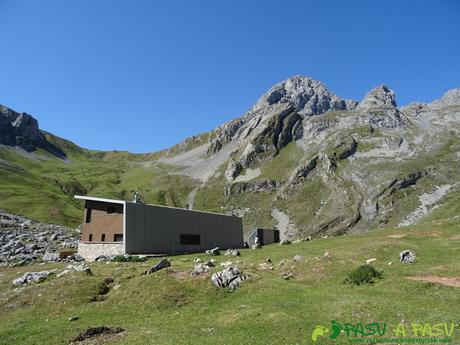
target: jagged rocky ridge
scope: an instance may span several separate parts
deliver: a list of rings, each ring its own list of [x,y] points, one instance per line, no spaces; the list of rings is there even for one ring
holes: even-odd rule
[[[447,196],[457,194],[460,165],[460,89],[450,90],[440,99],[428,104],[415,103],[402,107],[397,106],[395,93],[386,86],[381,85],[368,92],[360,102],[344,99],[334,94],[322,83],[307,77],[295,76],[272,87],[243,115],[218,127],[210,132],[188,138],[170,149],[143,157],[145,161],[139,163],[139,158],[125,169],[143,167],[146,173],[156,169],[169,176],[179,176],[181,183],[188,184],[191,191],[184,194],[169,194],[177,180],[161,179],[165,190],[165,203],[172,199],[175,206],[187,206],[205,210],[238,214],[243,217],[246,233],[257,227],[279,227],[283,237],[299,237],[313,235],[340,234],[417,221],[441,205]],[[72,188],[90,193],[98,187],[81,180],[74,174]],[[99,196],[114,197],[123,192],[116,179],[111,188],[113,194]],[[12,163],[0,159],[0,168],[14,175]],[[31,138],[29,132],[39,135],[36,130],[16,132],[18,137]],[[60,190],[70,198],[72,193],[60,185]],[[8,134],[14,121],[5,121]],[[19,145],[9,137],[9,145]],[[105,158],[100,164],[106,164]]]
[[[227,123],[210,132],[206,143],[201,143],[184,153],[170,153],[160,161],[180,166],[181,173],[203,181],[203,193],[213,192],[220,195],[219,200],[214,206],[226,211],[247,207],[260,219],[271,215],[272,220],[263,224],[269,226],[284,226],[273,215],[273,208],[281,209],[295,230],[284,235],[332,233],[339,234],[354,230],[359,231],[396,222],[403,213],[410,212],[414,201],[420,193],[432,191],[439,185],[452,185],[448,192],[456,191],[456,180],[451,176],[457,176],[460,126],[460,96],[458,90],[451,90],[442,98],[430,104],[413,104],[401,108],[397,106],[394,92],[383,84],[372,90],[359,102],[343,99],[330,92],[324,84],[307,77],[296,76],[274,86],[243,116]],[[297,147],[298,163],[282,176],[269,179],[264,170],[290,144]],[[446,155],[455,159],[444,166],[439,164],[450,140],[451,144]],[[290,157],[277,158],[280,165],[286,164]],[[250,204],[249,199],[261,200],[260,204]],[[256,220],[248,226],[257,226]]]

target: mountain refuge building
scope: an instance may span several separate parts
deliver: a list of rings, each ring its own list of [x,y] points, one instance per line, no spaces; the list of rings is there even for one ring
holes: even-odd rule
[[[236,216],[157,205],[152,205],[118,200],[76,195],[75,198],[84,201],[84,209],[81,236],[77,251],[87,260],[91,261],[102,255],[110,256],[123,254],[170,255],[199,252],[216,247],[223,249],[244,247],[242,219]]]

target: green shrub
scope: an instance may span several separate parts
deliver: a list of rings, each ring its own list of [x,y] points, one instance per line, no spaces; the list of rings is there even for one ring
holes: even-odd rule
[[[360,284],[373,284],[378,279],[382,279],[382,273],[376,270],[373,266],[369,265],[362,265],[350,272],[344,280],[344,284],[362,285]]]
[[[133,255],[134,256],[116,255],[118,256],[113,257],[112,262],[144,262],[148,259],[145,257],[141,257]]]

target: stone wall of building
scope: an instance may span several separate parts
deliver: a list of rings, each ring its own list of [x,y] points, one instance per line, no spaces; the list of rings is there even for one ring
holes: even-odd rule
[[[124,250],[123,243],[91,243],[79,242],[78,247],[78,253],[84,257],[86,261],[94,261],[97,257],[102,255],[107,256],[120,255],[124,254]]]

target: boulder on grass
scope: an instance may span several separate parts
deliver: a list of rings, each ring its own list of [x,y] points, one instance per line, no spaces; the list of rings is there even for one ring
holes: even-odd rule
[[[170,261],[167,259],[162,259],[162,260],[152,267],[144,272],[143,275],[148,275],[156,272],[163,269],[171,266]]]
[[[299,255],[295,255],[293,259],[293,261],[299,262],[303,260],[304,258],[303,256]]]
[[[240,286],[247,277],[243,275],[239,268],[236,266],[231,266],[226,268],[219,272],[214,273],[211,278],[212,283],[217,287],[224,288],[228,287],[230,291],[232,291]]]
[[[215,267],[215,263],[213,261],[209,261],[205,263],[199,263],[194,266],[194,268],[191,273],[191,276],[198,276],[202,274],[206,273],[213,267]]]
[[[412,264],[416,262],[416,257],[415,253],[409,250],[404,250],[399,254],[400,260],[401,263],[405,263]]]
[[[220,255],[220,249],[219,247],[215,247],[215,248],[208,250],[207,249],[205,253],[208,255],[215,256]]]
[[[280,245],[290,245],[291,243],[291,241],[287,239],[283,239],[282,241],[281,239]]]
[[[49,275],[54,274],[55,274],[57,270],[55,269],[53,270],[48,271],[32,272],[28,272],[26,273],[22,276],[14,280],[13,279],[13,284],[17,286],[25,284],[32,283],[40,282],[46,279]]]
[[[240,254],[240,252],[236,249],[227,249],[225,253],[223,254],[226,256],[239,256]]]

